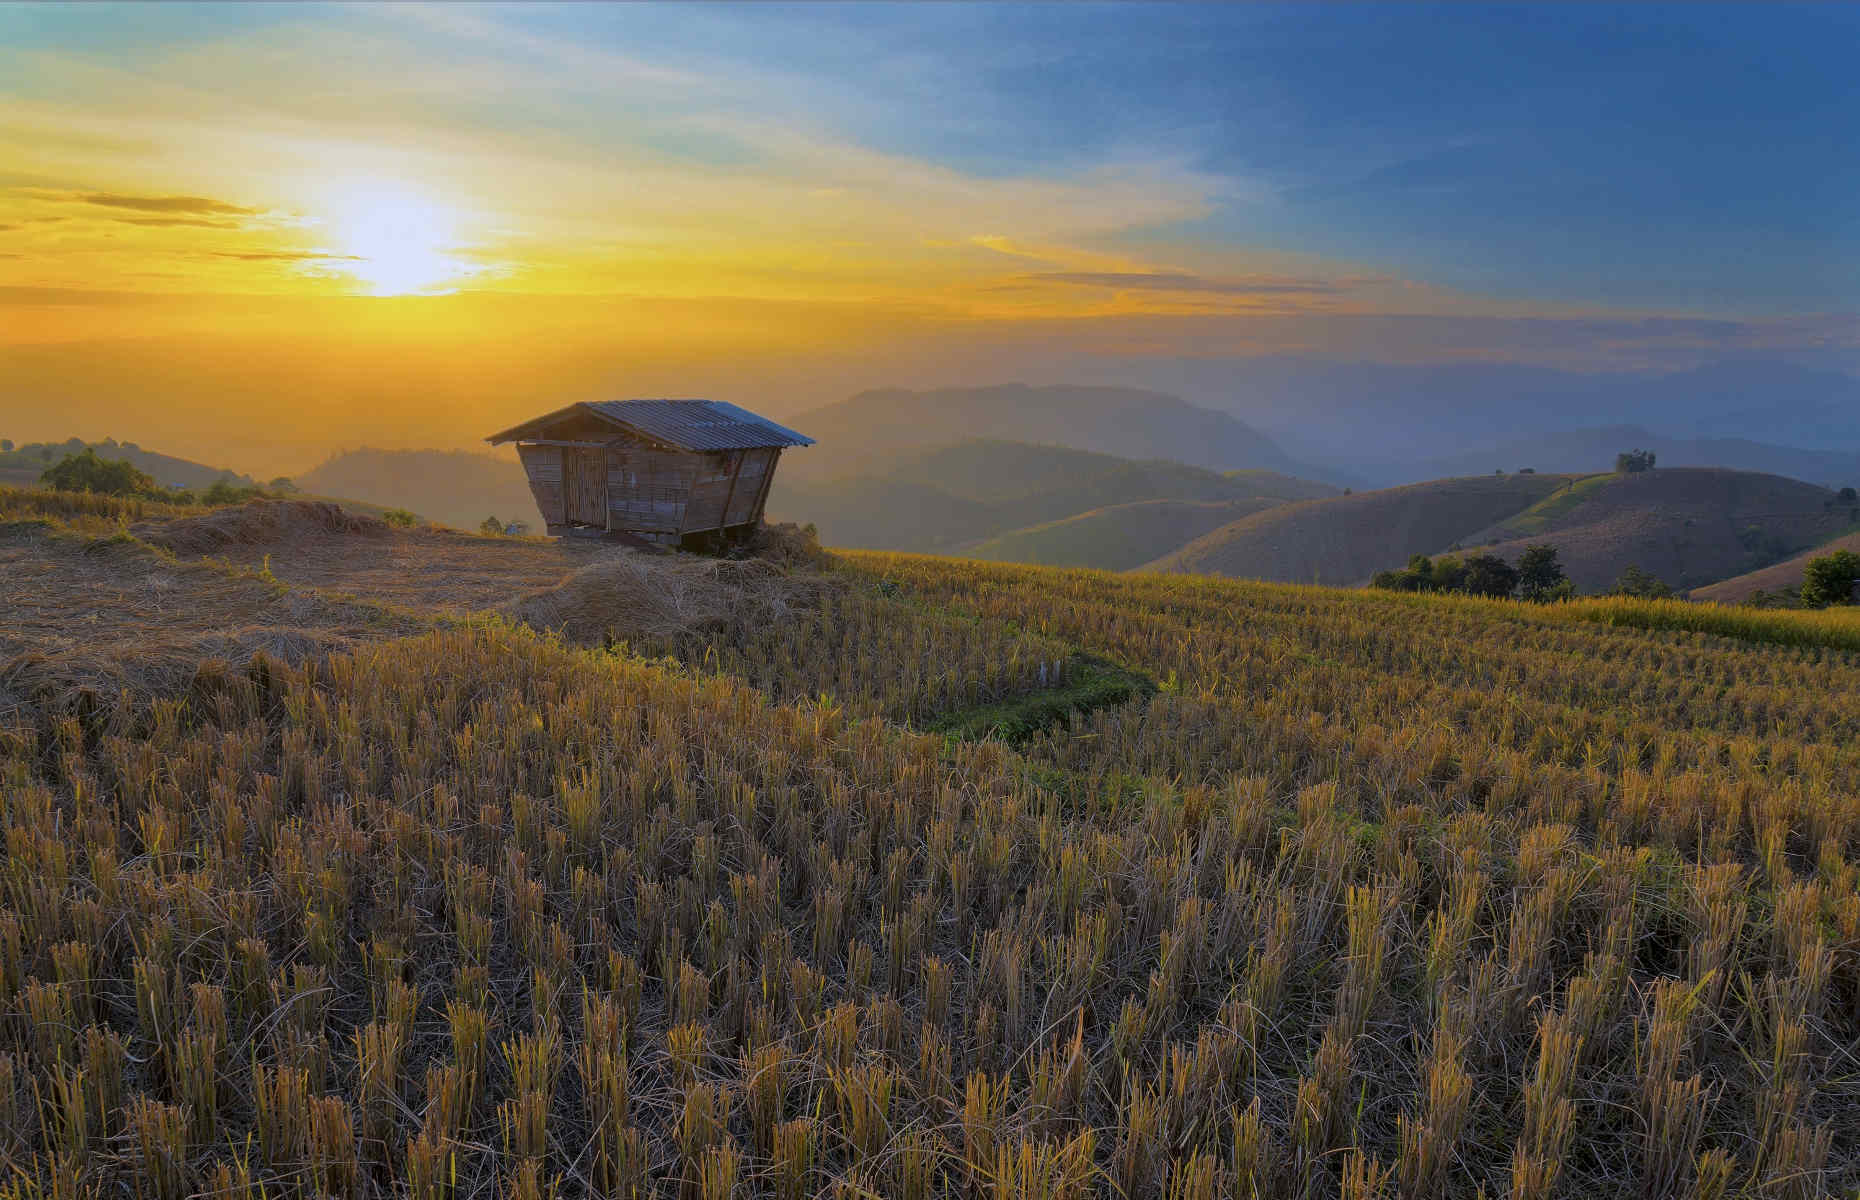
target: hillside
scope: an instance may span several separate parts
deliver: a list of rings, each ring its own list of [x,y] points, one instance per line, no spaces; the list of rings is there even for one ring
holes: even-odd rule
[[[1845,617],[1605,600],[1546,606],[1142,574],[1113,575],[880,553],[717,560],[388,527],[309,503],[111,519],[125,501],[0,492],[0,768],[7,869],[0,918],[0,1149],[13,1195],[910,1197],[1851,1196],[1860,1185],[1852,1048],[1860,1039],[1860,626]]]
[[[1713,583],[1692,589],[1689,595],[1692,600],[1724,604],[1739,604],[1747,602],[1759,591],[1771,593],[1798,588],[1803,582],[1805,566],[1813,558],[1841,551],[1860,552],[1860,532],[1848,533],[1811,547],[1776,563]]]
[[[826,544],[857,548],[955,551],[1001,534],[1116,505],[1156,499],[1214,502],[1286,499],[1335,491],[1328,486],[1263,470],[1227,474],[1168,461],[1140,461],[1067,448],[990,440],[972,440],[928,450],[846,457],[834,446],[831,460],[859,473],[827,480],[790,471],[786,455],[771,492],[768,511],[773,519],[815,524]],[[1158,543],[1149,558],[1179,543]],[[809,452],[827,460],[825,444]]]
[[[1829,507],[1834,494],[1821,487],[1778,476],[1720,469],[1664,468],[1631,475],[1605,474],[1583,479],[1531,509],[1463,536],[1465,546],[1484,546],[1510,560],[1535,541],[1555,545],[1567,574],[1580,591],[1605,590],[1632,564],[1682,590],[1719,581],[1766,565],[1845,531],[1852,524],[1847,510]]]
[[[69,454],[78,453],[87,447],[92,448],[104,459],[125,459],[164,486],[201,490],[224,478],[242,486],[259,482],[234,471],[148,450],[133,442],[119,442],[110,437],[94,443],[72,437],[63,443],[29,443],[0,454],[0,482],[21,487],[35,484],[43,471]]]
[[[1347,586],[1362,583],[1379,570],[1404,564],[1412,554],[1433,554],[1479,530],[1530,507],[1569,481],[1568,477],[1541,475],[1469,476],[1291,504],[1268,510],[1215,530],[1146,565],[1151,570]]]
[[[1270,439],[1231,415],[1194,406],[1173,395],[1131,388],[1060,386],[1037,387],[1011,384],[992,387],[914,391],[899,389],[874,390],[797,415],[790,424],[815,438],[839,463],[902,450],[923,449],[976,439],[1055,445],[1137,459],[1164,459],[1212,469],[1262,468],[1292,474],[1310,474],[1312,469],[1292,461]],[[829,471],[829,462],[805,463],[805,472]]]
[[[521,520],[540,530],[541,519],[521,466],[513,459],[465,451],[413,450],[382,450],[365,448],[337,454],[295,480],[302,491],[333,496],[351,497],[385,507],[410,510],[431,521],[460,528],[476,528],[487,516],[496,515],[506,522]]]
[[[1125,570],[1153,560],[1158,547],[1179,547],[1214,529],[1285,502],[1276,499],[1256,498],[1230,501],[1142,500],[1100,508],[990,538],[962,550],[963,555],[986,560],[1042,565]]]

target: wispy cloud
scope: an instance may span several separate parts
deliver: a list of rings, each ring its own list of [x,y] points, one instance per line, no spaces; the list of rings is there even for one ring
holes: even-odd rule
[[[116,223],[149,227],[178,227],[189,226],[222,229],[234,229],[239,227],[238,222],[200,217],[117,217],[109,219]]]
[[[268,251],[240,252],[212,251],[212,257],[255,262],[304,262],[345,261],[356,262],[363,261],[362,256],[322,252]]]
[[[1026,276],[1031,280],[1089,287],[1177,292],[1197,292],[1240,295],[1259,294],[1338,295],[1351,289],[1346,285],[1330,281],[1269,278],[1265,279],[1214,279],[1188,273],[1170,272],[1050,272]]]
[[[147,212],[228,215],[252,215],[258,210],[208,198],[195,196],[144,196],[107,193],[86,193],[73,197],[83,203],[107,207]]]

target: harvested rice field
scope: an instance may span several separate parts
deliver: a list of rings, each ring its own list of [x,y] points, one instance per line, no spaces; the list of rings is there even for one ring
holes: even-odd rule
[[[1637,1196],[1808,1200],[1860,1190],[1860,653],[1828,622],[1710,620],[1658,603],[1556,606],[807,550],[733,563],[395,533],[335,514],[226,511],[138,522],[113,535],[49,521],[6,526],[0,640],[10,661],[132,661],[155,646],[218,656],[163,678],[133,705],[37,694],[0,715],[0,1196],[515,1198],[959,1197],[992,1200]],[[241,642],[265,632],[326,639],[297,652]],[[314,523],[237,542],[207,531]],[[446,582],[437,562],[491,578]]]

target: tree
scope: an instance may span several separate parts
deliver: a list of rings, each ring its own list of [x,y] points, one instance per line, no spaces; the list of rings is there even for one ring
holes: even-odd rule
[[[1860,502],[1860,495],[1853,486],[1844,486],[1837,492],[1837,498],[1839,502],[1850,505]],[[0,449],[5,449],[4,444],[0,442]]]
[[[495,535],[502,535],[504,531],[504,523],[494,515],[490,515],[482,521],[479,528],[480,534]]]
[[[1672,597],[1674,589],[1663,580],[1637,565],[1629,565],[1618,578],[1611,589],[1610,594],[1615,595],[1656,599]]]
[[[274,478],[266,485],[268,490],[283,494],[293,493],[298,490],[291,477],[280,476]]]
[[[1526,467],[1518,469],[1518,474],[1525,475],[1534,475],[1537,470],[1533,467]]]
[[[1568,582],[1555,546],[1547,544],[1533,544],[1526,547],[1516,563],[1518,596],[1526,600],[1540,602],[1550,599]]]
[[[1617,454],[1615,469],[1618,474],[1637,473],[1651,470],[1655,467],[1656,455],[1652,450],[1637,449]]]
[[[126,460],[108,460],[100,458],[93,449],[87,447],[80,453],[69,454],[62,460],[42,473],[40,481],[58,490],[89,492],[112,495],[129,495],[152,492],[157,486],[155,480]]]
[[[1455,589],[1474,595],[1492,597],[1509,597],[1518,585],[1518,571],[1499,557],[1486,552],[1468,557],[1463,563],[1463,574]]]
[[[1860,555],[1852,551],[1844,550],[1812,559],[1806,566],[1800,592],[1802,604],[1812,607],[1853,604],[1856,581],[1860,581]]]
[[[12,453],[15,449],[15,445],[11,439],[0,438],[0,453]]]

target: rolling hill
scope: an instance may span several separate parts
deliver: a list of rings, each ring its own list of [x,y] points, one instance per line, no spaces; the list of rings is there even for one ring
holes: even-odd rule
[[[1263,497],[1233,501],[1145,500],[1113,505],[993,537],[963,550],[966,556],[995,561],[1041,565],[1126,570],[1153,559],[1158,546],[1181,546],[1214,529],[1285,502]]]
[[[337,454],[295,480],[303,491],[353,498],[388,507],[408,509],[432,521],[463,528],[474,528],[489,514],[508,520],[522,520],[540,529],[541,519],[521,466],[514,460],[466,451],[414,450],[384,450],[366,448]]]
[[[1229,414],[1198,407],[1170,394],[1132,388],[1010,385],[926,391],[886,389],[863,392],[848,399],[797,415],[790,423],[832,451],[800,465],[804,475],[832,474],[836,465],[878,454],[934,447],[977,439],[1056,445],[1137,459],[1165,459],[1213,469],[1260,468],[1306,476],[1314,470],[1289,458],[1265,435]]]
[[[1525,511],[1466,535],[1461,541],[1512,559],[1534,541],[1555,545],[1568,575],[1581,592],[1607,589],[1629,565],[1639,566],[1680,590],[1708,584],[1761,567],[1841,533],[1851,525],[1847,509],[1830,507],[1831,492],[1815,485],[1774,475],[1710,468],[1665,468],[1637,474],[1589,476]]]
[[[1804,449],[1739,438],[1673,438],[1636,426],[1607,426],[1546,433],[1507,441],[1488,448],[1391,468],[1390,483],[1488,472],[1496,468],[1511,470],[1527,466],[1547,472],[1580,472],[1608,470],[1616,454],[1631,447],[1654,450],[1662,467],[1717,467],[1779,475],[1833,487],[1860,483],[1860,452]]]
[[[1378,570],[1405,563],[1411,555],[1436,553],[1473,531],[1485,528],[1527,509],[1572,480],[1549,475],[1505,475],[1448,479],[1279,506],[1221,527],[1147,564],[1146,570],[1236,576],[1287,582],[1351,585],[1364,582]]]
[[[965,547],[1010,532],[1118,505],[1157,499],[1197,502],[1284,501],[1335,491],[1327,485],[1260,470],[1228,474],[1168,461],[1139,461],[1061,447],[988,440],[973,440],[923,451],[873,455],[860,461],[860,474],[833,479],[796,478],[785,458],[771,493],[768,510],[773,519],[815,524],[826,544],[858,548],[966,552]],[[1157,542],[1147,559],[1180,543]]]

